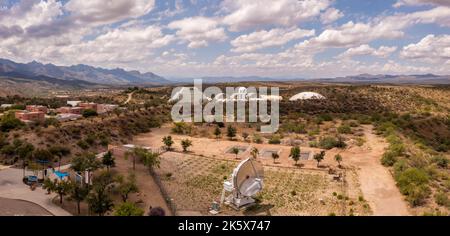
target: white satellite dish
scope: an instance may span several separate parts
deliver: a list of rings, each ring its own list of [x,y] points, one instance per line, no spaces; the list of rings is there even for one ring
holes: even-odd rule
[[[240,163],[233,171],[231,176],[231,180],[224,182],[224,189],[222,194],[221,203],[225,202],[225,203],[234,207],[238,209],[241,207],[254,203],[255,201],[252,197],[261,191],[262,191],[263,185],[264,172],[262,164],[254,158],[248,158]],[[231,193],[225,200],[225,192]]]

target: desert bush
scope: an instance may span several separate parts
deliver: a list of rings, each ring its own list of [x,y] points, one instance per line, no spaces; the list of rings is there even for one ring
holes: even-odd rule
[[[440,156],[435,156],[432,160],[435,164],[441,168],[445,168],[444,169],[448,167],[449,161],[446,157],[439,155]]]
[[[392,166],[396,163],[397,159],[397,157],[396,155],[389,151],[388,151],[384,153],[381,159],[381,161],[382,165],[387,166]]]
[[[407,200],[414,206],[420,205],[427,198],[430,193],[430,191],[427,185],[429,181],[429,177],[426,172],[420,169],[414,168],[409,168],[397,175],[396,177],[397,183],[401,193],[407,196]]]
[[[345,124],[342,125],[337,128],[338,133],[343,134],[351,134],[352,132],[351,127],[349,125]]]
[[[256,134],[254,134],[253,137],[253,142],[256,143],[260,144],[264,142],[263,141],[260,135]]]
[[[270,144],[280,144],[281,142],[280,137],[277,135],[272,135],[268,142]]]
[[[174,122],[174,127],[172,128],[172,132],[178,134],[190,134],[192,130],[192,128],[187,124],[183,122],[176,122],[175,124]]]
[[[435,201],[438,205],[445,206],[450,206],[450,201],[448,196],[449,195],[444,192],[439,192],[435,194]]]

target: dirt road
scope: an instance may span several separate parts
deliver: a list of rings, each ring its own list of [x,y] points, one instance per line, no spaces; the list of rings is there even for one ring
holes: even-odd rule
[[[364,130],[367,141],[368,151],[365,153],[355,153],[351,156],[351,150],[346,154],[348,161],[347,163],[356,167],[362,191],[365,198],[369,203],[375,216],[401,216],[410,215],[407,205],[397,187],[393,177],[386,167],[382,166],[380,162],[380,159],[387,145],[381,138],[376,136],[372,131],[372,126],[364,126]]]

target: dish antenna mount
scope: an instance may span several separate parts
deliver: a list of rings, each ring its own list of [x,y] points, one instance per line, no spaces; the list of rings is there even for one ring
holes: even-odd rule
[[[252,197],[261,191],[263,187],[263,183],[264,173],[262,164],[254,158],[250,157],[240,162],[238,166],[234,169],[230,180],[224,182],[224,188],[222,194],[221,200],[221,204],[225,203],[231,206],[236,209],[246,206],[255,202],[255,201]],[[226,197],[226,193],[231,193]]]

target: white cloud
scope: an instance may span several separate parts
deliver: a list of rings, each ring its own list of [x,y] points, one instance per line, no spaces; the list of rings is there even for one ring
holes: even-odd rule
[[[225,0],[222,4],[222,11],[229,13],[223,19],[223,23],[230,26],[229,29],[233,31],[240,31],[253,28],[261,28],[268,25],[274,26],[282,26],[289,27],[294,26],[301,22],[307,21],[319,15],[324,10],[330,6],[331,0],[279,0],[275,1],[271,0]]]
[[[402,58],[412,59],[416,59],[427,62],[431,63],[435,63],[450,62],[450,35],[442,35],[438,36],[432,35],[428,35],[415,44],[410,44],[404,47],[400,54]]]
[[[66,4],[64,5],[65,9],[69,11],[75,20],[86,23],[102,23],[102,24],[114,22],[130,18],[136,18],[146,14],[152,10],[154,6],[154,0],[116,0],[112,1],[104,0],[91,0],[87,1],[83,0],[71,0]]]
[[[18,26],[24,29],[33,25],[37,25],[49,23],[58,16],[62,15],[62,3],[54,0],[43,1],[29,0],[24,0],[14,5],[9,9],[0,9],[0,25],[7,26],[7,27]]]
[[[180,40],[188,42],[188,47],[192,48],[196,48],[208,46],[209,42],[215,41],[216,42],[221,42],[226,40],[227,38],[224,28],[219,26],[217,21],[213,19],[204,17],[192,17],[172,22],[167,26],[171,29],[177,30],[176,33],[177,36]]]
[[[320,15],[320,19],[323,24],[328,24],[333,22],[339,19],[345,15],[337,9],[333,8],[330,8],[325,11],[325,12]]]
[[[435,5],[450,6],[450,1],[446,0],[398,0],[394,5],[394,7],[399,7],[407,5]]]
[[[351,58],[355,56],[371,55],[374,56],[378,57],[385,58],[389,57],[393,52],[397,50],[397,47],[393,47],[381,46],[377,49],[375,49],[366,44],[363,44],[358,47],[350,48],[341,54],[336,57],[339,58]]]
[[[242,35],[231,41],[231,45],[235,48],[232,49],[233,52],[251,52],[259,49],[276,46],[281,46],[293,40],[316,35],[314,30],[305,30],[297,28],[287,29],[275,28],[268,31],[263,30],[251,33],[246,35]]]
[[[393,39],[405,36],[403,30],[416,24],[436,23],[443,26],[450,26],[450,8],[444,7],[437,7],[433,9],[406,14],[401,14],[379,18],[367,23],[355,23],[351,21],[337,28],[332,28],[324,30],[321,34],[312,40],[313,43],[323,47],[352,47],[367,43],[377,39]]]

